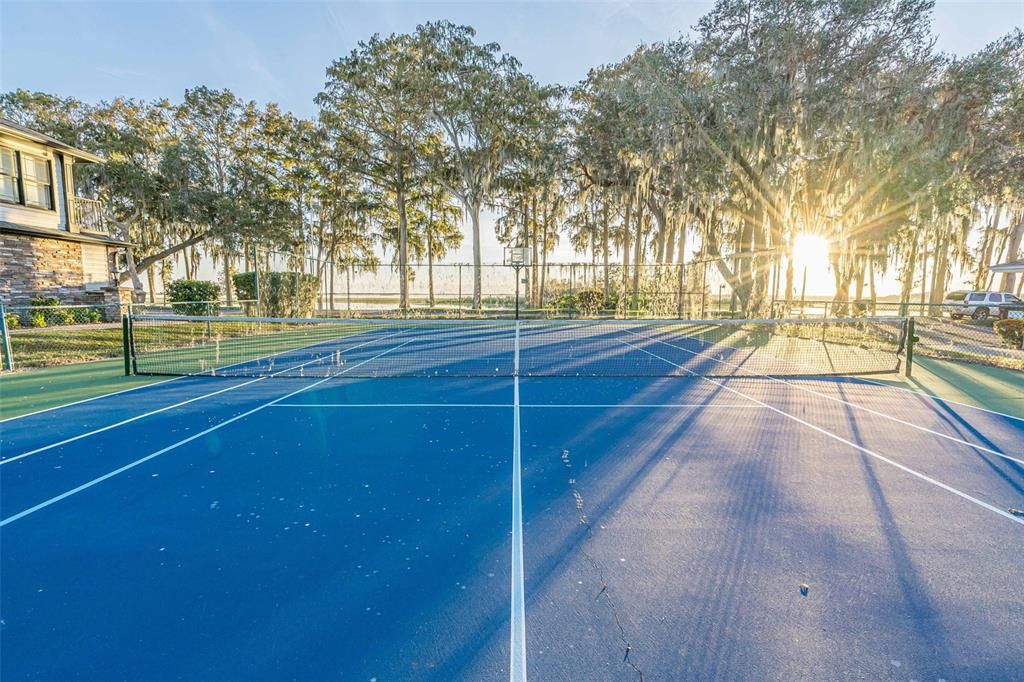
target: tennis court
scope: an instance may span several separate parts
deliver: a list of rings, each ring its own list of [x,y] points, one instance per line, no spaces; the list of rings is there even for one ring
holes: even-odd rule
[[[4,680],[323,679],[1020,679],[1024,659],[1020,563],[1024,526],[1024,420],[878,383],[871,377],[901,370],[908,332],[901,318],[772,322],[289,320],[140,315],[126,322],[128,365],[137,373],[167,374],[164,382],[0,422],[0,540],[2,544],[2,670]]]

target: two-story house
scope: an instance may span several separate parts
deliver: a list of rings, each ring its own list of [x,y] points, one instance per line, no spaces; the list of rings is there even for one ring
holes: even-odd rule
[[[131,296],[131,289],[120,289],[117,284],[117,268],[128,243],[111,237],[103,206],[96,200],[76,196],[73,179],[74,163],[104,163],[102,158],[0,117],[0,296],[7,305],[24,305],[35,296],[55,296],[65,303],[119,303]]]

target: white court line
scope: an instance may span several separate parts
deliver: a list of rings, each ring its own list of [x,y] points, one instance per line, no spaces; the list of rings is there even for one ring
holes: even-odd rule
[[[917,478],[949,492],[1018,524],[1024,526],[1024,518],[1020,518],[1006,511],[963,492],[953,487],[877,453],[843,437],[782,410],[709,377],[700,376],[688,369],[641,347],[620,339],[623,344],[652,356],[716,386],[752,401],[774,412],[855,449],[905,472]]]
[[[297,365],[293,365],[263,377],[259,377],[212,392],[199,395],[192,398],[169,405],[102,427],[83,433],[16,455],[0,460],[0,466],[33,455],[94,435],[128,424],[153,415],[234,390],[305,366],[323,360],[319,358],[315,358]],[[378,339],[369,340],[346,349],[347,352],[376,341],[385,339],[398,333],[398,331]]]
[[[629,403],[623,404],[616,403],[614,404],[534,404],[520,405],[524,409],[547,408],[595,408],[600,409],[633,408],[655,409],[662,408],[688,408],[712,410],[723,409],[740,409],[745,410],[758,409],[759,406],[744,404],[687,403],[662,403],[652,404],[648,403],[642,404]]]
[[[347,408],[508,408],[516,407],[513,403],[356,403],[281,403],[272,406],[276,408],[320,408],[324,409]],[[564,409],[580,408],[593,409],[638,408],[652,409],[663,408],[694,408],[714,410],[721,409],[741,409],[746,410],[759,409],[759,406],[747,404],[682,403],[638,404],[631,403],[585,404],[520,404],[518,408],[525,409],[545,408]]]
[[[520,326],[517,320],[515,330],[514,361],[513,460],[511,586],[510,658],[510,682],[526,682],[527,676],[525,616],[525,602],[522,505],[520,413],[519,372],[519,340]]]
[[[797,383],[766,374],[758,374],[754,377],[761,379],[767,379],[799,390],[820,397],[872,414],[938,437],[958,443],[1019,464],[1024,466],[1024,459],[1014,457],[997,450],[990,448],[953,436],[948,435],[853,402],[824,393],[816,391]],[[648,341],[653,341],[685,352],[697,357],[705,358],[736,369],[743,369],[741,365],[717,358],[702,352],[698,352],[652,337],[647,337],[628,330],[633,335]],[[735,378],[743,378],[748,375],[742,375]]]
[[[206,435],[223,427],[260,411],[279,402],[317,386],[350,370],[372,361],[411,342],[413,338],[395,346],[391,347],[368,359],[356,364],[337,374],[333,374],[236,416],[228,419],[200,432],[114,470],[0,521],[0,528],[7,525],[85,490],[159,456]]]
[[[509,403],[282,403],[272,406],[276,408],[303,408],[324,409],[347,408],[444,408],[448,407],[455,408],[513,408],[515,404]]]

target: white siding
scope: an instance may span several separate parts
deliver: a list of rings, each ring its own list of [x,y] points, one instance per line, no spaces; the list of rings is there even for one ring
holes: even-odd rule
[[[97,286],[110,284],[111,277],[106,247],[102,245],[82,243],[82,257],[83,279],[87,286],[91,283]]]
[[[54,187],[54,197],[55,207],[51,210],[23,206],[6,203],[0,203],[0,220],[20,225],[43,228],[62,229],[61,217],[56,207],[60,205],[63,200],[56,185],[55,176],[55,161],[53,152],[44,145],[28,142],[7,137],[0,136],[0,145],[14,150],[40,158],[45,158],[51,162],[51,183]]]

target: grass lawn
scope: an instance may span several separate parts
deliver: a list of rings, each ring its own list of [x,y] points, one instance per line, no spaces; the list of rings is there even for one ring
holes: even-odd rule
[[[122,330],[119,324],[79,326],[72,325],[40,329],[21,329],[11,330],[10,340],[15,369],[51,366],[61,364],[81,363],[86,361],[118,357],[122,355]]]

